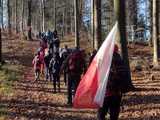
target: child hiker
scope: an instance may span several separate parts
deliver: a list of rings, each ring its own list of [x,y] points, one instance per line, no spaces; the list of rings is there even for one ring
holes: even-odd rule
[[[32,62],[35,74],[35,81],[40,80],[40,79],[39,76],[40,78],[41,68],[41,63],[40,56],[40,52],[38,52],[35,56]]]

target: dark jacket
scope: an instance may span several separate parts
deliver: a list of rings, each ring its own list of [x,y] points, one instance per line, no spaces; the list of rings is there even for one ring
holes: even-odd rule
[[[127,88],[127,84],[129,79],[130,78],[126,76],[128,76],[128,69],[126,68],[124,63],[120,55],[116,52],[114,52],[111,66],[109,75],[108,82],[107,86],[106,93],[107,96],[118,95],[124,92],[125,90],[126,92],[125,88]]]

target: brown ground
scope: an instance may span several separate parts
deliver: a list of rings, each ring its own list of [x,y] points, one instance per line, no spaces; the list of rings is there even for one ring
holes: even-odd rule
[[[61,86],[62,90],[61,93],[53,94],[52,83],[48,81],[42,80],[37,82],[33,82],[34,79],[33,72],[31,65],[31,59],[32,61],[34,51],[38,48],[38,41],[20,41],[18,37],[8,38],[5,34],[5,38],[3,35],[3,50],[4,48],[3,55],[7,61],[11,61],[15,64],[19,64],[23,65],[22,71],[24,72],[23,78],[13,83],[14,93],[12,96],[4,97],[0,97],[0,105],[4,106],[8,109],[2,113],[6,116],[6,120],[96,120],[96,110],[81,110],[73,109],[66,105],[67,98],[66,97],[66,85],[65,87],[62,81]],[[123,99],[121,112],[120,115],[120,120],[160,120],[160,78],[159,71],[144,71],[138,72],[132,72],[132,77],[133,83],[137,89],[137,91],[126,94]],[[151,59],[150,49],[141,45],[136,45],[135,48],[130,48],[130,58],[135,57],[139,55],[146,59],[149,65],[150,63],[150,57]],[[150,72],[151,72],[155,79],[151,79],[151,75]],[[63,78],[60,80],[63,81]]]

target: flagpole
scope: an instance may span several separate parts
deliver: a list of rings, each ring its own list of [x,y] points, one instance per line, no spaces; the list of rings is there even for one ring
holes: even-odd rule
[[[118,22],[118,26],[120,34],[120,40],[118,41],[120,48],[120,53],[123,60],[128,70],[128,73],[129,81],[128,81],[133,88],[133,85],[131,79],[130,69],[128,55],[127,41],[126,34],[126,21],[125,16],[126,18],[125,13],[126,15],[125,10],[125,0],[114,0],[114,4],[115,20],[119,21]]]

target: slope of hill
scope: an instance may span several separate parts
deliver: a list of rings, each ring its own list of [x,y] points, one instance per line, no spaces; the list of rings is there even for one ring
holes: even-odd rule
[[[34,83],[34,76],[31,63],[34,54],[39,44],[37,40],[31,41],[26,41],[20,40],[18,36],[14,35],[12,37],[8,37],[6,33],[3,33],[3,56],[7,63],[9,69],[10,65],[20,66],[20,70],[22,73],[20,79],[13,81],[11,85],[13,94],[9,96],[0,95],[0,105],[4,109],[0,109],[0,119],[11,120],[72,120],[96,120],[96,110],[80,110],[74,109],[68,106],[67,105],[66,87],[63,83],[63,79],[61,76],[61,93],[53,94],[53,89],[51,81],[46,81],[42,79],[43,75],[40,81]],[[142,71],[137,71],[132,68],[132,77],[133,83],[137,89],[133,92],[128,93],[123,96],[122,107],[120,115],[120,120],[156,120],[160,119],[160,101],[159,103],[160,95],[160,80],[159,71],[155,71],[146,66],[150,66],[152,61],[152,54],[149,47],[141,45],[135,45],[134,48],[130,46],[129,47],[130,64],[136,60],[138,61],[142,61],[138,63],[143,67]],[[73,41],[72,43],[73,36],[71,40],[66,40],[62,41],[63,44],[74,45]],[[89,47],[85,43],[85,39],[83,43],[85,48]],[[132,67],[135,67],[135,63],[133,66]]]

